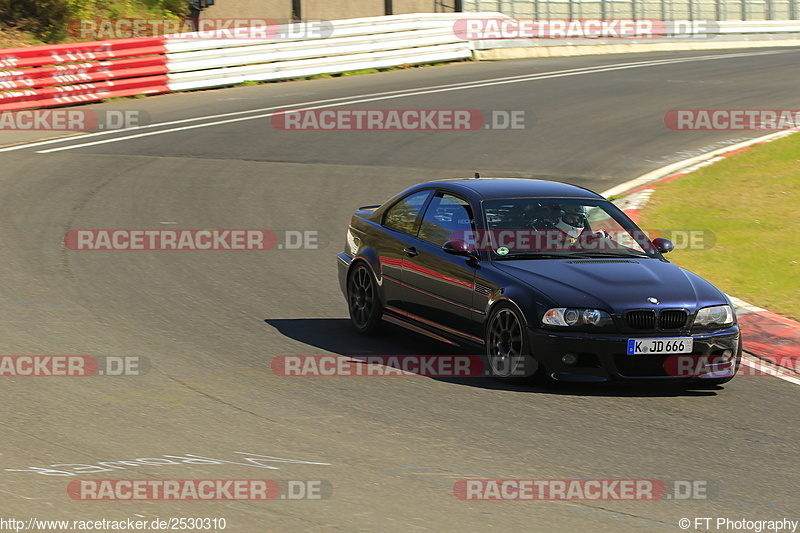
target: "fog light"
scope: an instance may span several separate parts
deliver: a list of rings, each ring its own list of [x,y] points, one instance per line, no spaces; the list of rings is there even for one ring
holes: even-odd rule
[[[574,366],[578,361],[578,356],[575,354],[565,354],[561,359],[562,363],[563,363],[568,366]]]

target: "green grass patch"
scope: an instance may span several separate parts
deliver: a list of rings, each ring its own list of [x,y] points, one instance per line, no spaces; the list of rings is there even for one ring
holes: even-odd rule
[[[363,69],[351,71],[348,71],[341,73],[341,76],[348,76],[368,74],[377,73],[379,72],[379,70],[374,68],[366,68],[368,69]]]
[[[141,93],[136,95],[128,96],[112,97],[101,99],[100,102],[106,103],[110,102],[123,101],[133,99],[139,99],[146,98],[149,96]]]
[[[641,228],[649,228],[712,231],[716,240],[711,248],[698,250],[676,250],[667,256],[671,261],[702,276],[727,293],[785,316],[800,320],[800,135],[796,134],[751,149],[657,187],[648,206],[642,213]]]

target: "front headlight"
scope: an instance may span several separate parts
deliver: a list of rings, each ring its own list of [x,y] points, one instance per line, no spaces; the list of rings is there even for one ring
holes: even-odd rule
[[[545,312],[542,321],[544,325],[566,327],[591,325],[599,327],[604,327],[613,323],[610,315],[605,311],[594,309],[566,308],[552,308]]]
[[[734,315],[731,306],[727,305],[718,305],[720,306],[715,306],[703,308],[698,311],[694,321],[694,326],[704,327],[715,326],[728,326],[734,324]]]

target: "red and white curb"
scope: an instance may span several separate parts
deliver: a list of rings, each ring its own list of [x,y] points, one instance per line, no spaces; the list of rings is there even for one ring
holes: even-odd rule
[[[737,316],[743,333],[744,348],[746,353],[742,363],[762,373],[769,374],[800,385],[800,323],[743,301],[729,296],[736,309]],[[717,150],[663,167],[601,193],[605,197],[625,195],[621,198],[614,200],[615,204],[637,223],[639,222],[639,213],[646,205],[658,185],[685,175],[698,169],[742,152],[757,144],[761,144],[799,132],[800,128],[777,132],[728,147]]]

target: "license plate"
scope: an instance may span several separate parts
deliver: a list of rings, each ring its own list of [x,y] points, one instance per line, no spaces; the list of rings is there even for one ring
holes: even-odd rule
[[[691,353],[693,349],[693,338],[658,338],[636,339],[628,339],[627,350],[627,355],[642,355],[675,354],[684,354]]]

